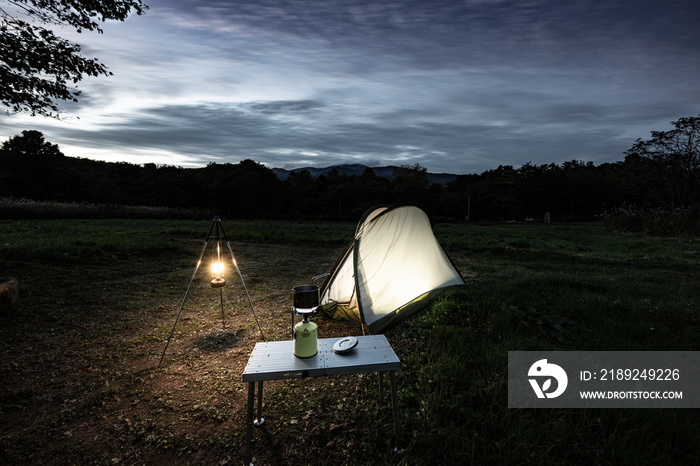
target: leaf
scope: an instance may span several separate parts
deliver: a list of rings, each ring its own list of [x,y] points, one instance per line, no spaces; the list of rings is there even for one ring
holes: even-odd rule
[[[551,385],[551,380],[553,379],[547,379],[543,385],[542,388],[542,392],[546,392],[549,388]]]

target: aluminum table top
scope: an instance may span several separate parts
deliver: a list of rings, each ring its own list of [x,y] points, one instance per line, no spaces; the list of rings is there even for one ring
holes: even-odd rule
[[[249,382],[332,375],[352,374],[366,372],[378,372],[399,370],[401,362],[384,335],[357,336],[358,343],[356,347],[347,353],[340,354],[333,352],[333,344],[342,338],[327,338],[318,340],[318,353],[314,356],[307,358],[299,358],[294,355],[294,344],[293,340],[256,343],[243,374],[243,382]]]

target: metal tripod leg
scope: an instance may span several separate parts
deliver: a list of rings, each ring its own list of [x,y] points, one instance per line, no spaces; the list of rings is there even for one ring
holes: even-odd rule
[[[214,227],[214,223],[213,221],[208,233],[201,251],[193,273],[191,277],[187,286],[185,294],[181,302],[176,318],[175,322],[168,337],[163,353],[162,353],[158,367],[158,369],[161,365],[178,321],[184,305],[186,299],[189,293],[192,283],[199,268],[201,264],[202,258],[205,251],[211,235],[212,230]]]
[[[262,337],[263,341],[267,341],[265,337],[259,322],[257,314],[255,310],[251,299],[246,286],[241,272],[239,268],[229,241],[223,228],[223,226],[221,223],[221,231],[225,242],[231,255],[232,261],[236,269],[242,284],[250,305],[258,327]]]

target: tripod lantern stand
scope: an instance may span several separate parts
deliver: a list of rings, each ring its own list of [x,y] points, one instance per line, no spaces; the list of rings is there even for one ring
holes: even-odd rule
[[[239,268],[229,241],[223,228],[223,224],[217,215],[213,220],[201,251],[193,273],[187,286],[185,294],[182,300],[173,326],[169,335],[158,365],[160,367],[175,329],[193,281],[200,266],[205,252],[210,241],[215,238],[216,244],[216,248],[212,258],[212,273],[211,288],[219,290],[222,316],[222,325],[225,327],[223,297],[223,288],[226,284],[224,277],[224,262],[222,256],[222,240],[227,248],[231,258],[232,263],[237,271],[249,302],[258,327],[264,341],[265,337],[261,327],[251,299]],[[214,236],[211,234],[215,232]]]

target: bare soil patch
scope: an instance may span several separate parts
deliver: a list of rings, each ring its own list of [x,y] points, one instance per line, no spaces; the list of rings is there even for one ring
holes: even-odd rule
[[[193,257],[175,254],[158,260],[119,256],[109,263],[91,264],[11,262],[8,267],[20,282],[21,305],[15,318],[2,320],[0,331],[0,461],[9,464],[239,464],[243,459],[246,388],[240,377],[254,344],[262,338],[239,278],[229,271],[223,294],[225,315],[222,323],[219,292],[210,288],[206,271],[198,271],[161,367],[157,366],[195,264],[197,245],[193,243]],[[291,324],[291,287],[309,282],[312,276],[328,271],[342,249],[337,247],[303,247],[292,245],[242,243],[233,245],[235,255],[267,340],[289,340]],[[269,436],[277,429],[294,426],[274,412],[274,403],[293,404],[322,385],[317,381],[266,384],[266,410],[274,426],[256,433],[256,458],[260,464],[285,464],[296,454]],[[360,327],[317,317],[320,337],[362,334]],[[329,420],[326,430],[338,430],[345,422]],[[335,381],[332,385],[354,385],[347,390],[356,390],[357,384]],[[298,415],[314,416],[301,406]]]

